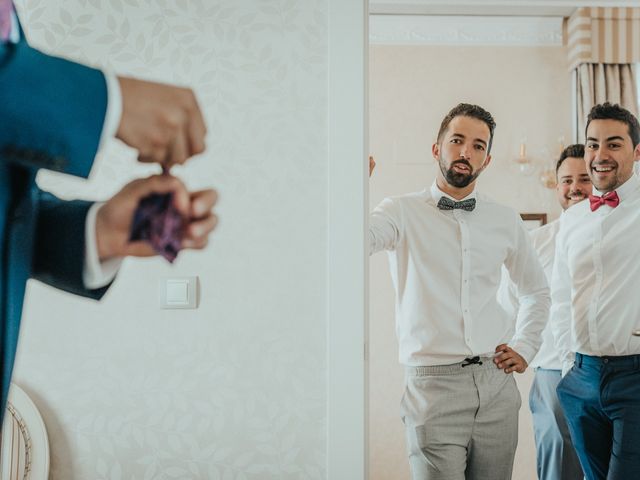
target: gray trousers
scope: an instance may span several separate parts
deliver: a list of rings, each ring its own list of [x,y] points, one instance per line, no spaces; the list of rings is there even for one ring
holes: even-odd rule
[[[405,392],[401,404],[401,416],[405,425],[409,458],[413,480],[511,480],[514,458],[518,436],[518,413],[521,403],[521,398],[512,374],[506,374],[495,366],[491,357],[481,357],[482,365],[474,364],[462,367],[462,363],[450,365],[427,367],[407,367]]]

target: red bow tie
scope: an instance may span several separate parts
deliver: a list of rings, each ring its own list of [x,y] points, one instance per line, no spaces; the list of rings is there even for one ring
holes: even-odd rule
[[[589,198],[591,211],[595,211],[601,206],[606,204],[614,208],[618,206],[620,202],[619,196],[616,191],[608,192],[601,196],[593,195],[589,195]]]

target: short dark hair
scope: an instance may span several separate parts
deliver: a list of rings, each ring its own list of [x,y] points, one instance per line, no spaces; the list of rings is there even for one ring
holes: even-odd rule
[[[586,137],[586,132],[590,123],[592,120],[611,119],[626,123],[628,127],[628,132],[633,144],[634,149],[640,142],[640,125],[637,118],[628,110],[622,107],[618,104],[613,104],[606,102],[594,106],[588,115],[585,130],[585,139]]]
[[[491,114],[480,106],[466,103],[460,103],[451,110],[449,112],[443,119],[438,133],[437,140],[439,144],[444,133],[453,119],[458,116],[465,116],[477,119],[483,121],[488,127],[490,132],[490,136],[487,148],[487,153],[489,153],[491,149],[494,132],[496,124]]]
[[[556,175],[562,163],[569,157],[576,158],[583,158],[585,153],[585,148],[583,144],[574,144],[566,147],[562,152],[556,164]]]

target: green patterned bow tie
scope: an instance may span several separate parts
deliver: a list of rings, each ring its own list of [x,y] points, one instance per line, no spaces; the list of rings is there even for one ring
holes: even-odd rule
[[[474,211],[476,204],[476,198],[467,199],[462,201],[455,201],[443,196],[439,200],[437,205],[439,209],[444,210],[462,209],[466,211]]]

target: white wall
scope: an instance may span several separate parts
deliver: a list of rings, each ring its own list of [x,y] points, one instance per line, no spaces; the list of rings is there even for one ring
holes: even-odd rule
[[[479,190],[521,212],[547,212],[551,220],[559,214],[554,192],[541,187],[537,174],[525,177],[514,172],[510,161],[517,156],[520,139],[526,134],[530,154],[541,164],[557,155],[557,139],[561,136],[570,141],[570,77],[566,67],[566,53],[563,47],[517,47],[391,46],[373,45],[370,51],[370,146],[378,164],[370,183],[370,208],[374,207],[386,196],[419,190],[431,185],[437,170],[430,151],[441,121],[451,107],[462,101],[483,105],[494,115],[497,125],[492,151],[493,162],[479,179]],[[406,459],[404,433],[399,416],[399,404],[403,388],[403,372],[398,363],[394,323],[394,297],[385,254],[371,257],[370,290],[370,480],[409,479],[408,463]],[[535,479],[535,457],[528,404],[529,375],[517,376],[523,399],[519,444],[513,480]]]
[[[208,249],[202,253],[182,252],[173,267],[159,259],[126,261],[115,284],[101,303],[71,297],[34,283],[29,286],[15,379],[32,396],[43,414],[50,435],[53,479],[145,479],[178,478],[224,480],[327,478],[327,254],[328,32],[329,0],[176,0],[71,0],[63,2],[25,0],[17,4],[28,36],[34,45],[127,74],[193,86],[202,104],[209,128],[207,152],[176,172],[193,188],[214,186],[220,190],[220,223]],[[129,149],[112,142],[101,155],[91,181],[87,184],[53,175],[41,176],[40,185],[64,197],[105,198],[129,179],[150,170],[136,164]],[[169,275],[199,275],[201,299],[199,309],[191,311],[160,311],[157,302],[157,277]]]

